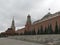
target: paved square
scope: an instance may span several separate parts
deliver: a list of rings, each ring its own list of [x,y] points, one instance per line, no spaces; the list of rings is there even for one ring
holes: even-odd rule
[[[0,45],[40,45],[40,44],[29,42],[22,41],[18,40],[10,39],[4,38],[0,38]]]

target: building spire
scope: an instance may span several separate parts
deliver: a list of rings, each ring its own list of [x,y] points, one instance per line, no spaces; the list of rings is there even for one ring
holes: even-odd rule
[[[31,18],[30,14],[28,14],[27,19],[26,25],[31,25]]]
[[[13,17],[11,27],[14,31],[15,30],[15,26],[14,15]]]
[[[26,23],[25,28],[26,31],[30,30],[30,26],[32,25],[31,21],[31,17],[30,14],[28,14]]]

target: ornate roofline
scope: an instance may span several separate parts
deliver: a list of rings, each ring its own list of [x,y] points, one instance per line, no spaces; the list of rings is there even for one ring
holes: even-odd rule
[[[56,12],[56,13],[50,15],[50,16],[40,20],[34,22],[33,24],[41,23],[41,22],[54,18],[58,16],[60,16],[60,12]]]

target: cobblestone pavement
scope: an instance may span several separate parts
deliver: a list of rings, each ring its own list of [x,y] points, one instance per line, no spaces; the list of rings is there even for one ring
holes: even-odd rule
[[[28,42],[17,40],[4,38],[0,38],[0,45],[42,45],[40,44],[30,42]]]

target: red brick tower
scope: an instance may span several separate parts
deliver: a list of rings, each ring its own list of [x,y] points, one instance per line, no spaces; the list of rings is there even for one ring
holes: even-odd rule
[[[28,13],[27,20],[25,27],[27,31],[30,30],[31,25],[32,25],[31,21],[31,17]]]

